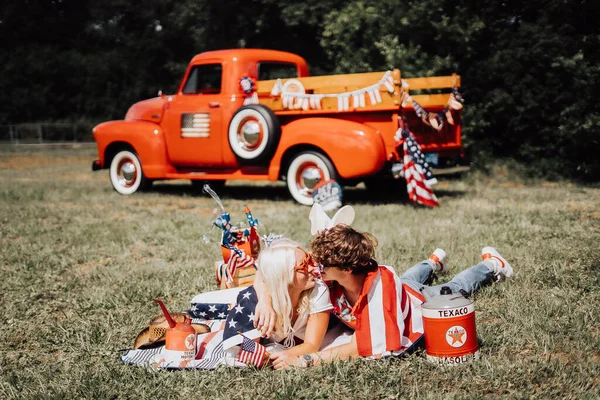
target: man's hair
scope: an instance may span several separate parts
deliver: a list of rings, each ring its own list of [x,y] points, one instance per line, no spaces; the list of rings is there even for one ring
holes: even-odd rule
[[[366,232],[362,233],[355,230],[350,226],[342,224],[338,224],[333,227],[319,232],[313,239],[310,244],[311,250],[316,260],[325,267],[336,267],[358,273],[366,272],[377,268],[378,263],[374,260],[375,252],[375,248],[378,244],[377,239],[371,234]]]

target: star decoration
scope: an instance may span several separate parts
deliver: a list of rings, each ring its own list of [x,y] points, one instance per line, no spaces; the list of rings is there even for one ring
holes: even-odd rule
[[[242,311],[244,308],[244,307],[238,304],[235,308],[237,314],[238,313],[242,313]]]
[[[452,341],[451,345],[453,345],[457,342],[461,343],[462,345],[463,341],[462,338],[465,333],[465,331],[459,331],[458,328],[455,328],[454,330],[448,333],[448,337],[449,335],[452,339]]]
[[[215,305],[210,305],[209,308],[209,312],[216,312],[217,310]]]
[[[194,346],[195,336],[191,337],[186,338],[186,346],[191,349]]]
[[[253,312],[248,315],[249,321],[253,321],[255,320],[255,316]]]
[[[232,328],[236,328],[237,322],[238,321],[232,320],[230,321],[229,322],[229,327]]]

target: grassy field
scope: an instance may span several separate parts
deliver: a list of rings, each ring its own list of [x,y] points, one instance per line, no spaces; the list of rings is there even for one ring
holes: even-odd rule
[[[477,332],[482,356],[478,362],[455,368],[440,368],[429,364],[421,353],[401,359],[350,362],[287,372],[245,369],[220,369],[216,371],[155,371],[121,364],[118,357],[131,345],[137,333],[159,309],[150,299],[163,298],[171,311],[185,310],[194,294],[215,288],[213,263],[219,258],[218,229],[210,227],[217,207],[210,197],[193,192],[188,182],[155,183],[153,191],[123,198],[111,189],[106,171],[92,172],[90,167],[95,155],[95,147],[45,147],[0,145],[0,316],[0,398],[208,398],[212,399],[263,398],[357,399],[378,398],[598,398],[600,394],[600,250],[600,188],[524,180],[504,166],[494,166],[492,175],[472,174],[441,181],[435,189],[442,206],[435,209],[416,208],[403,200],[380,200],[359,188],[346,191],[346,203],[356,207],[355,229],[373,232],[379,240],[378,259],[402,272],[440,246],[450,254],[451,275],[479,261],[481,248],[492,244],[514,265],[517,278],[484,288],[475,297]],[[291,202],[283,184],[261,186],[240,183],[229,184],[219,193],[234,222],[243,220],[243,206],[248,204],[259,221],[261,235],[271,232],[291,236],[306,244],[310,239],[308,209]]]

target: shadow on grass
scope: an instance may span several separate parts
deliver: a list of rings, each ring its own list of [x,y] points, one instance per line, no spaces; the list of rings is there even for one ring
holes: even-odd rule
[[[282,185],[262,184],[264,185],[236,183],[234,184],[229,184],[223,187],[215,189],[220,198],[245,201],[254,200],[268,200],[278,202],[289,202],[293,201],[286,186]],[[345,204],[369,204],[373,205],[394,204],[411,204],[408,199],[405,186],[399,185],[384,192],[375,192],[360,186],[356,187],[345,187],[343,200]],[[152,187],[151,192],[177,196],[207,197],[209,196],[190,184],[168,184],[157,182]],[[464,196],[466,192],[458,190],[446,190],[442,189],[438,190],[433,191],[441,202],[445,198],[459,198]]]

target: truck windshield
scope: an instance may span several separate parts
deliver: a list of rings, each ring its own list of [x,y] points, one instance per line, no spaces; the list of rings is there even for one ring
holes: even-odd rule
[[[272,62],[259,62],[258,67],[258,72],[259,80],[285,79],[290,78],[298,78],[298,73],[296,65],[292,63]]]
[[[218,94],[221,92],[222,72],[222,64],[205,64],[203,65],[199,65],[193,66],[190,72],[183,88],[183,94]]]

